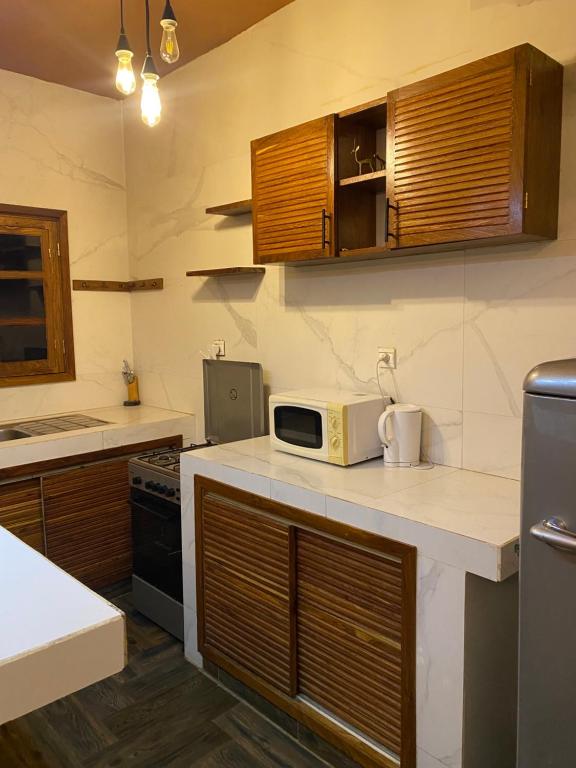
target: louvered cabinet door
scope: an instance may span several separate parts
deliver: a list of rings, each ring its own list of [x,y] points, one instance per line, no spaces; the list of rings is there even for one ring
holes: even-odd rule
[[[391,203],[389,232],[391,246],[398,248],[511,236],[523,232],[523,206],[524,122],[528,71],[518,64],[514,51],[509,51],[393,92],[388,95],[388,130],[387,141],[388,195]]]
[[[43,491],[46,539],[46,554],[52,561],[91,588],[99,588],[129,577],[132,571],[131,519],[129,501],[129,484],[127,459],[93,464],[43,477]]]
[[[391,554],[374,552],[306,530],[297,530],[297,609],[298,691],[301,696],[362,733],[399,757],[403,766],[413,766],[415,742],[414,688],[415,626],[414,549],[392,542]]]
[[[293,533],[288,525],[260,513],[254,509],[213,492],[206,491],[197,485],[196,526],[200,649],[204,656],[234,673],[247,673],[289,696],[294,692],[294,667],[293,616],[291,592],[291,544]]]
[[[41,490],[40,479],[34,479],[0,485],[0,526],[4,527],[27,544],[40,552],[44,554],[44,540]]]
[[[254,256],[254,263],[281,262],[320,259],[334,256],[336,252],[336,239],[334,205],[334,133],[335,117],[331,115],[257,140],[252,142],[252,181]]]

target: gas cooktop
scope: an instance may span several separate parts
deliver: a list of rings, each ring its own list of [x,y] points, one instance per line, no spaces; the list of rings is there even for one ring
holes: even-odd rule
[[[149,469],[156,470],[179,477],[180,473],[180,457],[182,453],[203,448],[210,447],[213,443],[207,442],[202,444],[192,444],[179,449],[165,449],[158,451],[151,451],[147,453],[130,460],[130,464],[141,466]]]

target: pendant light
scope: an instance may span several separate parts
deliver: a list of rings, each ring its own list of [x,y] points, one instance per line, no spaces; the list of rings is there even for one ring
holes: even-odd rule
[[[118,60],[118,64],[116,76],[116,87],[123,95],[130,95],[136,90],[136,81],[132,65],[133,52],[130,47],[124,28],[123,0],[120,0],[120,34],[115,54]]]
[[[151,53],[150,38],[149,0],[145,0],[146,22],[146,40],[147,52],[141,74],[143,82],[141,100],[141,116],[144,123],[151,127],[155,126],[160,120],[161,116],[161,104],[158,86],[159,75]]]
[[[166,0],[164,11],[160,23],[163,30],[160,51],[161,58],[166,62],[170,64],[174,63],[178,60],[180,55],[178,43],[176,35],[177,20],[171,5],[170,0]]]

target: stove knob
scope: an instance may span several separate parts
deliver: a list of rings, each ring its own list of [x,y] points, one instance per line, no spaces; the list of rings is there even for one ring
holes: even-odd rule
[[[145,484],[145,489],[150,490],[154,489],[155,483],[151,481],[147,481]]]
[[[142,483],[142,478],[138,476],[137,476],[132,479],[133,485],[141,485]]]
[[[167,491],[168,490],[166,485],[160,485],[158,488],[158,492],[163,495],[165,495]]]
[[[172,488],[168,488],[166,494],[169,497],[174,497],[175,495],[175,490]]]

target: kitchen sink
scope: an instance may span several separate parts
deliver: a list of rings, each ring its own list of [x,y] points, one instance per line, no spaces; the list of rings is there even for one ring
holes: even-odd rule
[[[0,442],[4,442],[14,440],[30,437],[29,433],[18,429],[9,428],[5,429],[0,429]]]
[[[0,424],[0,443],[30,437],[38,437],[96,427],[110,423],[105,421],[81,414],[69,414],[61,416],[46,417],[41,419],[4,424]]]

